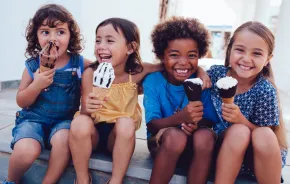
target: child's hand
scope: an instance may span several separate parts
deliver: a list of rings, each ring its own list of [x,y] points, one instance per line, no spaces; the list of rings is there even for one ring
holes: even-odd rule
[[[39,74],[39,70],[38,68],[34,74],[34,79],[33,83],[35,84],[35,87],[39,88],[41,90],[45,88],[46,88],[53,83],[53,78],[55,73],[55,69],[51,69],[47,71],[40,73]]]
[[[181,124],[181,128],[184,132],[186,134],[189,136],[191,136],[194,130],[196,130],[198,128],[197,123],[191,123],[187,124],[183,123]]]
[[[88,113],[92,113],[96,112],[99,108],[101,108],[103,103],[105,102],[100,100],[99,100],[97,95],[94,93],[89,93],[88,97],[86,101],[86,110]],[[106,98],[105,100],[107,100]]]
[[[195,102],[191,102],[179,113],[183,113],[181,115],[182,118],[183,116],[183,122],[186,123],[196,123],[202,119],[203,113],[203,106],[201,101],[193,101]]]
[[[231,123],[238,123],[240,124],[244,122],[245,118],[243,114],[241,112],[239,107],[235,104],[234,103],[230,104],[223,103],[222,106],[222,117],[227,121]]]
[[[212,84],[210,77],[206,74],[203,75],[198,77],[203,81],[203,83],[202,90],[209,88],[211,88]]]

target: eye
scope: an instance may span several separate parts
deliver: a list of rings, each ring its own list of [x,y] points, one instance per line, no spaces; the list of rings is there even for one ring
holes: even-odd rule
[[[196,55],[194,54],[190,54],[187,56],[191,59],[197,58],[196,57]]]
[[[243,52],[243,49],[239,48],[234,49],[239,52]]]
[[[108,40],[108,43],[114,43],[114,40]]]
[[[257,56],[262,56],[262,53],[258,52],[254,52],[253,54]]]
[[[173,53],[168,56],[175,59],[176,58],[178,58],[178,54]]]
[[[96,39],[96,43],[99,44],[101,41],[102,40]]]
[[[41,34],[44,35],[48,35],[50,33],[47,31],[41,31]]]
[[[65,31],[61,30],[56,33],[59,35],[61,35],[65,33]]]

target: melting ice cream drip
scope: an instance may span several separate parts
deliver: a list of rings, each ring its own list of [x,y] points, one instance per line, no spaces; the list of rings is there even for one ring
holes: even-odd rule
[[[51,41],[47,43],[45,47],[41,50],[40,55],[40,59],[42,67],[43,66],[51,69],[54,68],[55,63],[58,57],[58,53],[59,47],[53,42]]]

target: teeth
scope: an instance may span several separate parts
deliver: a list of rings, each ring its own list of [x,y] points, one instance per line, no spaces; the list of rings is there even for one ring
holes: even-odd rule
[[[243,70],[250,70],[251,68],[251,67],[240,65],[240,68]]]
[[[184,74],[188,72],[188,69],[180,70],[182,69],[177,69],[176,72],[182,74]]]

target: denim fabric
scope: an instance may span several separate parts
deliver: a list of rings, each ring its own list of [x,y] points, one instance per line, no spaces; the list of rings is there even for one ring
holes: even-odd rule
[[[70,55],[70,62],[63,68],[57,69],[54,78],[53,83],[41,92],[37,98],[34,104],[17,112],[16,115],[16,125],[13,131],[13,136],[14,138],[11,144],[11,148],[13,148],[15,143],[22,138],[33,138],[40,142],[43,148],[47,138],[49,143],[51,136],[56,132],[55,127],[59,127],[56,129],[69,129],[69,125],[75,113],[79,109],[80,101],[80,95],[81,79],[78,75],[78,70],[83,64],[83,57],[79,55]],[[29,73],[34,73],[39,67],[39,58],[33,59],[34,58],[26,60],[26,66]]]

